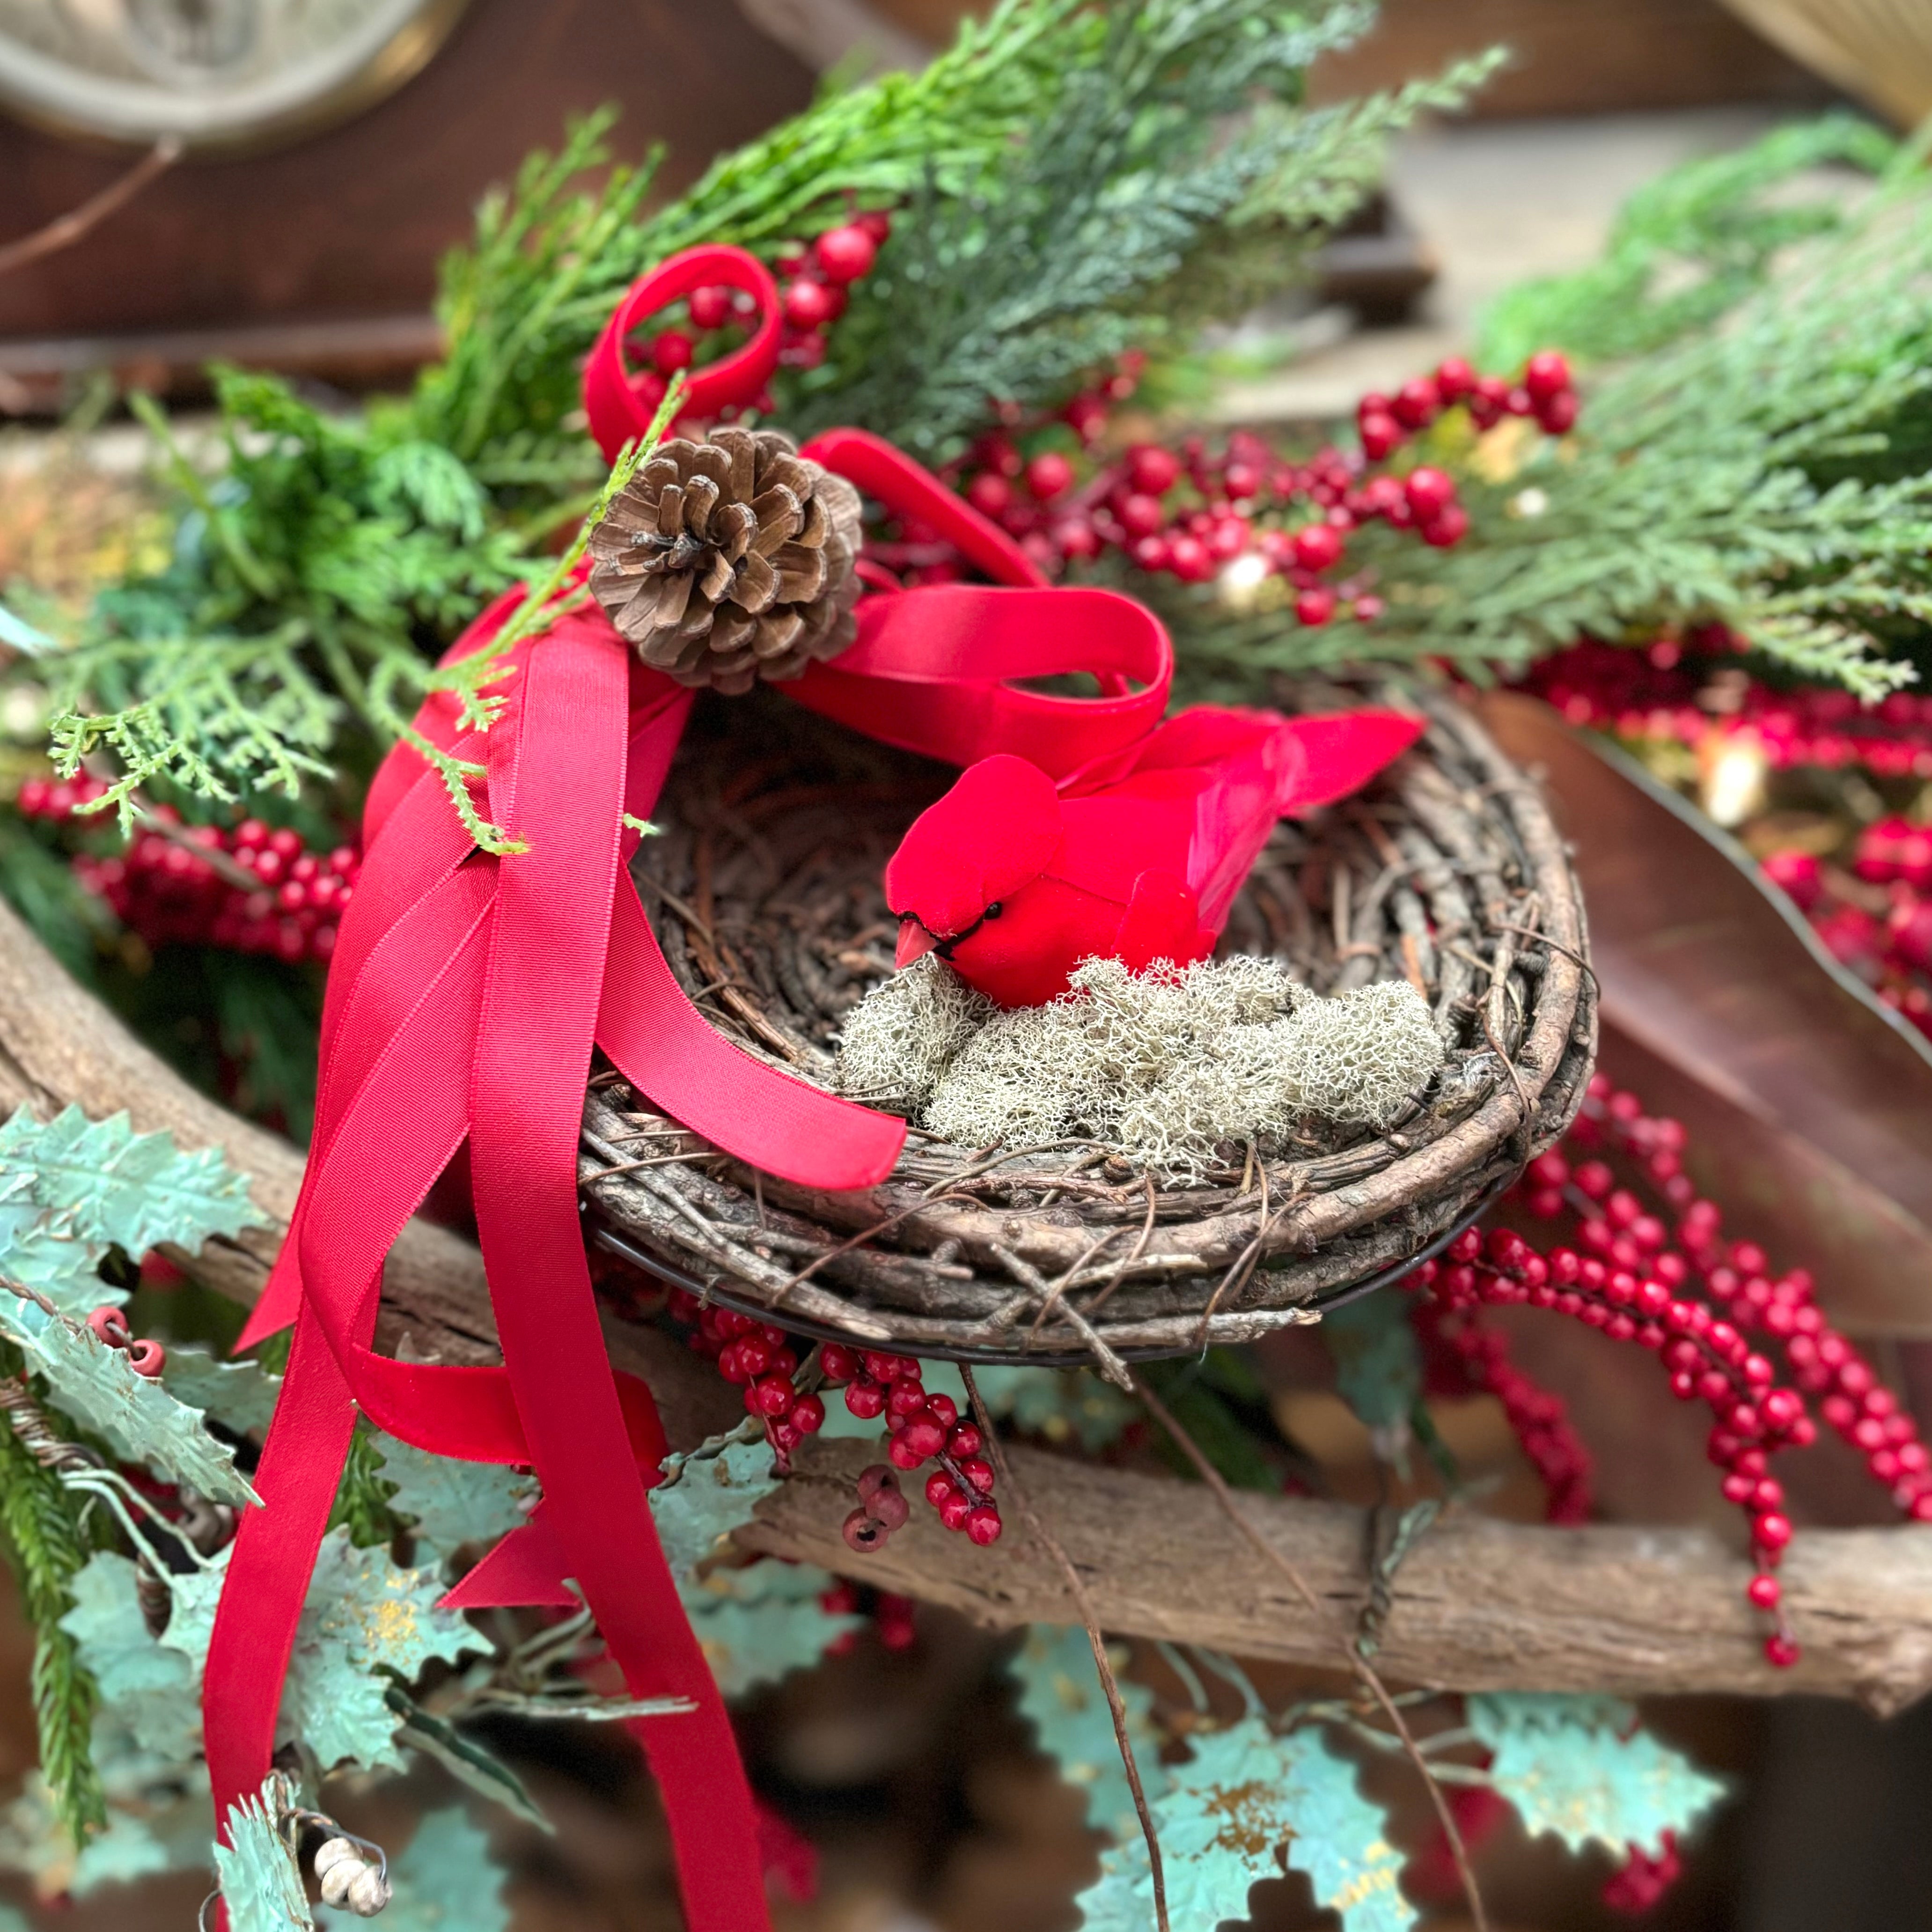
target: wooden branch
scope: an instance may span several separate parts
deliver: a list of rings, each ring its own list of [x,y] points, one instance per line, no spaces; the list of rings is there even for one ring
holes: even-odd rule
[[[1701,1530],[1532,1528],[1460,1514],[1431,1529],[1400,1570],[1378,1664],[1391,1679],[1460,1688],[1571,1689],[1642,1694],[1802,1691],[1852,1696],[1882,1712],[1900,1708],[1932,1686],[1932,1528],[1800,1532],[1781,1573],[1804,1658],[1795,1671],[1775,1672],[1762,1661],[1761,1629],[1742,1598],[1745,1559]],[[1244,1546],[1198,1487],[1016,1449],[1015,1470],[1083,1576],[1102,1625],[1117,1634],[1201,1642],[1240,1655],[1334,1665],[1354,1629],[1365,1590],[1362,1514],[1337,1506],[1252,1496],[1243,1503],[1315,1588],[1326,1613],[1314,1619],[1275,1569]],[[302,1162],[294,1148],[198,1095],[70,980],[4,904],[0,904],[0,1111],[26,1102],[44,1117],[72,1102],[97,1117],[127,1107],[139,1130],[166,1129],[184,1148],[216,1144],[250,1179],[267,1225],[194,1258],[197,1274],[238,1301],[258,1294],[297,1193]],[[754,1548],[809,1561],[999,1625],[1078,1620],[1064,1582],[1045,1552],[1014,1529],[989,1550],[944,1532],[922,1508],[878,1555],[856,1558],[839,1534],[857,1471],[877,1456],[868,1444],[813,1442],[742,1538]],[[394,1252],[386,1277],[382,1336],[425,1358],[462,1362],[494,1359],[494,1334],[479,1257],[448,1232],[412,1222]],[[609,1322],[614,1354],[650,1380],[674,1442],[690,1444],[735,1419],[736,1395],[710,1368],[656,1330]]]
[[[1742,1600],[1748,1561],[1702,1530],[1528,1526],[1460,1512],[1430,1528],[1398,1570],[1376,1664],[1390,1681],[1460,1689],[1549,1689],[1637,1695],[1800,1691],[1853,1697],[1882,1714],[1902,1708],[1932,1686],[1932,1528],[1799,1532],[1780,1573],[1803,1658],[1794,1670],[1775,1670],[1762,1660],[1761,1621]],[[1323,1613],[1314,1618],[1278,1569],[1245,1546],[1200,1488],[1025,1450],[1012,1450],[1016,1473],[1083,1577],[1100,1624],[1113,1634],[1205,1645],[1236,1655],[1340,1668],[1366,1595],[1364,1513],[1339,1505],[1244,1494],[1241,1507],[1316,1592]],[[877,1457],[866,1444],[842,1441],[812,1442],[740,1540],[765,1552],[807,1561],[999,1626],[1080,1620],[1052,1557],[1014,1526],[989,1550],[945,1532],[923,1508],[878,1552],[856,1558],[839,1534],[858,1470]]]
[[[0,247],[0,275],[9,274],[76,243],[99,224],[121,208],[178,160],[184,149],[178,136],[167,136],[160,140],[127,171],[92,197],[35,231]]]

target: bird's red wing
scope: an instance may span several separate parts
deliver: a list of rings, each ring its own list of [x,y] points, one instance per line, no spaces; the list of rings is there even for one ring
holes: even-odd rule
[[[1172,873],[1151,868],[1140,874],[1115,937],[1114,951],[1132,972],[1140,972],[1159,959],[1184,965],[1212,951],[1215,934],[1202,929],[1196,895],[1186,883]]]
[[[1422,719],[1389,710],[1365,708],[1348,712],[1298,717],[1286,721],[1286,728],[1302,753],[1299,772],[1292,776],[1278,807],[1281,816],[1312,810],[1354,792],[1415,742],[1424,729]]]

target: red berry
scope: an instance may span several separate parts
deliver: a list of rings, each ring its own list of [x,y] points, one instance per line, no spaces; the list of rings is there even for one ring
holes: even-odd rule
[[[978,1546],[986,1547],[999,1540],[1004,1526],[998,1509],[989,1503],[970,1508],[964,1519],[964,1529],[970,1540]]]
[[[1578,399],[1574,392],[1564,390],[1538,403],[1536,416],[1541,428],[1551,435],[1562,435],[1574,426],[1579,412]]]
[[[1034,458],[1027,466],[1025,475],[1028,492],[1040,502],[1048,502],[1064,493],[1073,482],[1073,468],[1066,457],[1059,452],[1049,451]]]
[[[973,1488],[983,1496],[990,1494],[994,1487],[994,1471],[988,1462],[974,1457],[960,1464],[960,1474]]]
[[[1302,568],[1317,572],[1330,568],[1340,561],[1344,549],[1341,532],[1324,523],[1306,525],[1294,532],[1291,542],[1294,563]]]
[[[1380,617],[1385,607],[1382,598],[1372,595],[1364,595],[1356,598],[1352,606],[1352,614],[1355,620],[1362,622],[1371,622]]]
[[[940,1424],[928,1414],[922,1413],[910,1417],[894,1442],[904,1444],[908,1453],[923,1461],[940,1454],[944,1447],[946,1433]]]
[[[1167,513],[1155,494],[1136,490],[1128,494],[1118,502],[1116,512],[1122,525],[1131,536],[1153,536],[1166,528]]]
[[[1371,460],[1382,460],[1403,440],[1401,427],[1392,416],[1376,412],[1363,416],[1358,424],[1358,434],[1364,454]]]
[[[1067,518],[1053,525],[1048,532],[1051,541],[1062,556],[1070,559],[1090,560],[1098,556],[1102,545],[1091,520],[1084,517]]]
[[[860,1420],[875,1420],[885,1412],[886,1391],[874,1382],[855,1381],[847,1388],[844,1400],[848,1412]]]
[[[998,518],[1011,504],[1012,494],[1010,485],[1004,477],[992,471],[982,471],[974,476],[964,491],[968,501],[985,516]]]
[[[796,328],[807,330],[818,328],[832,318],[835,308],[832,290],[822,283],[801,278],[788,282],[783,292],[783,310],[785,320]]]
[[[1753,1526],[1754,1540],[1759,1547],[1768,1551],[1780,1550],[1790,1544],[1794,1531],[1789,1519],[1778,1512],[1768,1512],[1756,1517]]]
[[[853,225],[862,229],[877,244],[882,244],[891,234],[892,218],[890,212],[884,209],[864,211],[854,218]]]
[[[1130,488],[1135,492],[1158,497],[1178,482],[1181,470],[1180,461],[1172,452],[1156,445],[1142,444],[1130,449],[1126,459],[1126,473]]]
[[[1390,402],[1390,412],[1397,422],[1411,428],[1420,429],[1432,421],[1442,406],[1441,398],[1434,381],[1426,377],[1418,377],[1403,383]]]
[[[983,1439],[979,1430],[971,1424],[962,1424],[953,1430],[946,1443],[946,1453],[956,1461],[964,1461],[977,1456],[983,1448]]]
[[[1316,586],[1300,592],[1294,602],[1297,620],[1304,626],[1317,627],[1327,624],[1334,616],[1336,603],[1334,591],[1325,586]]]
[[[956,1489],[953,1493],[938,1506],[938,1514],[942,1524],[947,1530],[956,1532],[963,1529],[974,1506],[966,1496]]]
[[[1454,548],[1467,532],[1470,524],[1467,512],[1458,504],[1451,504],[1436,518],[1420,526],[1420,532],[1425,542],[1432,547],[1442,548]]]
[[[928,1478],[925,1487],[925,1495],[929,1504],[936,1509],[941,1508],[948,1499],[958,1493],[957,1486],[950,1476],[943,1471],[938,1471]]]
[[[788,1377],[770,1374],[755,1381],[747,1391],[748,1400],[754,1396],[757,1400],[757,1412],[773,1420],[788,1415],[798,1398]]]
[[[731,306],[731,292],[729,288],[715,286],[698,288],[688,297],[688,311],[693,327],[707,333],[722,327],[730,317]]]
[[[1786,1669],[1795,1666],[1799,1660],[1800,1653],[1798,1644],[1787,1636],[1780,1634],[1767,1637],[1764,1645],[1764,1653],[1768,1662],[1774,1668]]]
[[[1469,362],[1460,358],[1449,358],[1439,364],[1436,372],[1435,380],[1438,392],[1444,406],[1452,404],[1472,393],[1477,382],[1476,374]]]
[[[691,336],[678,329],[668,329],[660,332],[652,342],[651,355],[653,368],[661,374],[668,376],[690,367],[694,358],[694,346]]]
[[[1453,479],[1441,470],[1430,466],[1420,466],[1411,471],[1404,480],[1404,494],[1418,522],[1426,524],[1438,518],[1456,500],[1456,487]]]
[[[822,1399],[814,1393],[800,1396],[790,1411],[788,1418],[790,1426],[803,1435],[815,1434],[822,1428],[826,1416],[826,1409]]]
[[[887,1456],[896,1468],[909,1472],[919,1468],[928,1458],[909,1448],[905,1439],[905,1432],[902,1430],[891,1438],[887,1445]]]
[[[884,1464],[874,1464],[867,1467],[856,1480],[856,1488],[862,1499],[868,1499],[880,1487],[896,1488],[898,1478],[893,1470]]]
[[[1521,383],[1530,395],[1540,401],[1571,388],[1571,374],[1564,355],[1555,350],[1544,350],[1532,356],[1525,366]]]
[[[1745,1589],[1748,1599],[1754,1606],[1767,1610],[1776,1608],[1781,1599],[1781,1586],[1776,1576],[1761,1573],[1753,1577]]]
[[[1168,545],[1168,568],[1184,582],[1204,582],[1213,574],[1214,559],[1207,544],[1198,537],[1184,533],[1172,538]]]
[[[908,1418],[925,1412],[926,1399],[924,1391],[917,1384],[896,1381],[892,1386],[886,1400],[886,1412],[890,1414]]]
[[[890,1534],[884,1525],[874,1518],[862,1506],[853,1510],[845,1520],[842,1528],[843,1538],[849,1547],[859,1554],[871,1553],[883,1545]]]
[[[878,244],[866,228],[854,224],[832,229],[818,236],[812,249],[821,273],[832,283],[843,285],[862,278],[873,267]]]
[[[852,1349],[836,1342],[824,1344],[820,1351],[820,1360],[821,1371],[827,1381],[842,1384],[852,1381],[860,1372],[859,1364]]]
[[[910,1518],[910,1505],[896,1484],[890,1486],[882,1484],[868,1500],[867,1506],[874,1517],[892,1532],[902,1527]]]
[[[958,1411],[956,1404],[950,1396],[940,1392],[928,1394],[926,1399],[928,1409],[935,1419],[947,1430],[951,1431],[958,1420]]]

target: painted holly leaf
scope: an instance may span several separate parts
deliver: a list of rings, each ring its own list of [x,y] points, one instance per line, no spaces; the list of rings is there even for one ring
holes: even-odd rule
[[[1337,1389],[1354,1414],[1371,1430],[1390,1430],[1404,1426],[1421,1393],[1421,1358],[1409,1316],[1408,1298],[1399,1292],[1372,1294],[1326,1312],[1318,1330],[1335,1364]]]
[[[192,1487],[206,1497],[238,1505],[260,1504],[260,1498],[235,1466],[233,1451],[203,1429],[200,1412],[176,1400],[159,1382],[135,1374],[125,1352],[110,1348],[83,1323],[14,1292],[0,1292],[0,1332],[21,1348],[30,1368],[46,1377],[56,1406],[107,1439],[129,1461],[147,1465],[170,1482]]]
[[[254,1360],[220,1361],[200,1348],[170,1344],[160,1377],[163,1387],[178,1400],[239,1434],[258,1435],[265,1432],[272,1418],[282,1378],[268,1372]]]
[[[676,1482],[651,1490],[650,1498],[659,1538],[672,1573],[682,1584],[732,1530],[750,1520],[755,1502],[777,1487],[770,1448],[762,1441],[731,1444],[719,1456],[686,1462]]]
[[[1140,1412],[1136,1405],[1098,1377],[1083,1370],[1062,1371],[1035,1366],[994,1367],[980,1370],[976,1377],[989,1411],[996,1417],[1011,1419],[1017,1430],[1057,1443],[1074,1441],[1090,1453],[1112,1446]]]
[[[96,1270],[110,1244],[136,1258],[164,1242],[196,1250],[212,1234],[233,1234],[262,1220],[248,1196],[247,1183],[214,1148],[183,1154],[166,1132],[136,1134],[125,1112],[95,1123],[74,1106],[45,1124],[22,1106],[0,1128],[0,1268],[40,1290],[64,1310],[76,1314],[119,1297],[98,1280]]]
[[[1280,1873],[1275,1855],[1285,1846],[1288,1864],[1310,1875],[1316,1904],[1338,1913],[1345,1932],[1405,1932],[1415,1917],[1396,1886],[1402,1857],[1385,1841],[1382,1813],[1357,1792],[1354,1764],[1330,1753],[1319,1732],[1304,1731],[1278,1738],[1252,1718],[1226,1732],[1193,1738],[1194,1758],[1169,1770],[1170,1788],[1150,1805],[1162,1852],[1170,1920],[1177,1927],[1204,1928],[1247,1916],[1249,1888]],[[1144,1842],[1138,1832],[1102,1857],[1102,1878],[1078,1897],[1088,1932],[1145,1932],[1153,1922],[1152,1884]]]
[[[414,1522],[418,1536],[446,1556],[466,1543],[497,1539],[526,1520],[518,1504],[535,1492],[532,1480],[506,1467],[435,1456],[392,1436],[379,1434],[373,1438],[385,1479],[396,1486],[390,1508]]]
[[[434,1569],[399,1568],[380,1548],[358,1549],[338,1528],[324,1539],[302,1612],[281,1708],[278,1742],[298,1738],[308,1744],[326,1770],[346,1760],[369,1767],[404,1768],[404,1760],[394,1737],[401,1719],[386,1701],[386,1672],[410,1682],[432,1657],[452,1661],[489,1647],[458,1612],[435,1608],[445,1587]]]
[[[1088,1792],[1087,1822],[1124,1842],[1138,1834],[1138,1821],[1108,1705],[1086,1633],[1079,1628],[1034,1624],[1006,1667],[1020,1686],[1016,1707],[1032,1723],[1038,1748],[1057,1760],[1062,1778]],[[1166,1788],[1167,1774],[1157,1760],[1159,1743],[1150,1716],[1154,1694],[1138,1684],[1122,1682],[1120,1688],[1144,1787],[1150,1798]]]
[[[73,1607],[60,1622],[78,1645],[79,1660],[95,1679],[101,1698],[94,1724],[98,1762],[131,1755],[178,1766],[194,1759],[200,1749],[200,1665],[151,1634],[140,1605],[136,1564],[116,1552],[95,1553],[72,1581]]]
[[[508,1932],[511,1914],[502,1896],[506,1874],[491,1859],[489,1838],[459,1806],[426,1815],[406,1848],[389,1864],[394,1897],[380,1918],[382,1932]],[[318,1909],[318,1921],[323,1928],[346,1928],[362,1923],[352,1913],[325,1906]]]
[[[681,1591],[694,1630],[722,1694],[732,1698],[818,1662],[832,1642],[863,1622],[856,1615],[826,1612],[819,1600],[836,1582],[831,1574],[814,1566],[766,1558],[745,1567],[718,1570]]]
[[[228,1810],[228,1844],[214,1845],[215,1868],[231,1932],[314,1932],[314,1924],[296,1858],[275,1827],[274,1816],[283,1802],[283,1780],[272,1774],[260,1797],[248,1797]]]
[[[1642,1728],[1635,1708],[1622,1701],[1605,1697],[1556,1694],[1472,1694],[1466,1700],[1468,1725],[1492,1753],[1490,1782],[1517,1809],[1530,1835],[1553,1831],[1575,1852],[1594,1840],[1621,1855],[1631,1844],[1658,1856],[1666,1831],[1681,1835],[1726,1794],[1727,1786]]]

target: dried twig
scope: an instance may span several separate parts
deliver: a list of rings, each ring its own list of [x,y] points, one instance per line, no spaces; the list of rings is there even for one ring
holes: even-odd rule
[[[133,166],[98,193],[35,231],[0,247],[0,275],[8,274],[72,245],[130,200],[180,158],[184,146],[178,136],[164,136]]]
[[[1346,1664],[1385,1714],[1426,1785],[1457,1869],[1476,1932],[1488,1932],[1488,1922],[1466,1846],[1445,1794],[1379,1676],[1360,1652],[1351,1646],[1345,1652]],[[1224,1479],[1158,1396],[1144,1382],[1137,1380],[1136,1394],[1208,1486],[1220,1508],[1258,1552],[1282,1573],[1312,1612],[1321,1615],[1321,1602],[1299,1571],[1248,1520]]]
[[[1116,1739],[1148,1853],[1158,1932],[1170,1932],[1162,1854],[1126,1725],[1126,1710],[1088,1593],[1076,1569],[1063,1546],[1047,1529],[1016,1480],[970,1365],[962,1364],[959,1368],[976,1420],[994,1463],[999,1480],[1012,1504],[1019,1510],[1034,1538],[1046,1550],[1062,1574],[1084,1624],[1108,1706]]]

